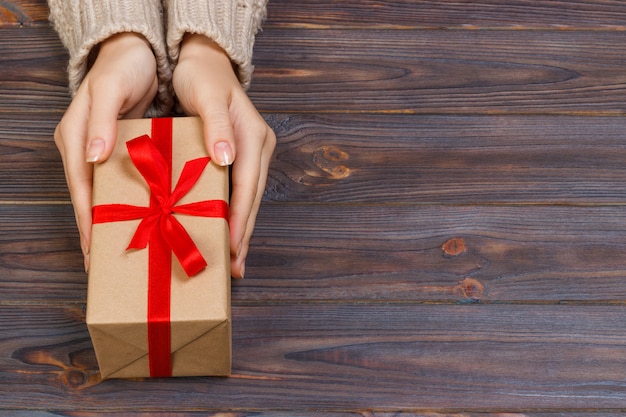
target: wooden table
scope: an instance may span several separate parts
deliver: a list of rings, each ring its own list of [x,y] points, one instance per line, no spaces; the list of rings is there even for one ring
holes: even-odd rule
[[[52,133],[69,102],[65,70],[68,56],[48,22],[44,0],[0,1],[0,415],[36,417],[67,416],[283,416],[456,416],[606,417],[624,414],[626,395],[626,2],[619,0],[550,1],[546,0],[423,1],[273,0],[255,50],[256,73],[249,94],[279,138],[248,261],[246,279],[233,281],[233,377],[101,381],[85,323],[86,280],[70,201]]]

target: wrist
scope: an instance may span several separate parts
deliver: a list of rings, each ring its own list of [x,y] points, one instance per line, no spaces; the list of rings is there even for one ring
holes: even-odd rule
[[[147,39],[143,35],[133,32],[122,32],[113,35],[103,41],[99,46],[100,51],[107,49],[128,48],[134,47],[145,48],[152,50],[151,46]]]
[[[206,36],[201,34],[187,33],[182,40],[180,50],[179,61],[184,60],[189,58],[206,57],[210,58],[213,63],[227,64],[232,68],[232,64],[229,56],[221,46],[211,39]]]

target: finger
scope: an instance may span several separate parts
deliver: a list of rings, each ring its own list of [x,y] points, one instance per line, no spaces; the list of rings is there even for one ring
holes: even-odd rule
[[[251,149],[253,146],[248,146],[241,151],[236,162],[233,166],[232,173],[232,189],[230,209],[230,237],[231,271],[232,275],[237,278],[242,276],[241,270],[243,265],[241,255],[247,253],[247,248],[244,247],[244,238],[257,193],[261,169],[260,150]],[[249,143],[249,145],[255,145],[255,143]],[[257,139],[256,143],[260,143]]]
[[[247,256],[250,243],[255,227],[257,217],[265,191],[265,187],[267,180],[270,161],[275,145],[275,140],[274,133],[270,131],[264,147],[263,156],[261,160],[261,169],[258,182],[257,193],[254,200],[250,214],[247,221],[245,231],[241,245],[241,250],[236,261],[236,263],[241,271],[242,278],[245,270],[245,260]]]
[[[85,140],[87,133],[87,119],[89,115],[89,99],[84,91],[79,90],[55,131],[55,141],[62,157],[66,179],[70,193],[80,237],[81,248],[85,257],[85,264],[87,269],[91,230],[91,204],[92,182],[92,165],[85,162]]]
[[[120,110],[124,102],[124,97],[119,93],[120,89],[108,86],[106,82],[99,82],[98,84],[91,86],[91,104],[88,118],[87,133],[87,145],[84,159],[88,162],[101,162],[107,159],[110,155],[113,149],[117,135],[117,120],[120,114]]]
[[[231,200],[231,269],[233,277],[243,277],[245,273],[245,260],[247,256],[250,240],[255,226],[256,218],[264,192],[270,158],[273,152],[275,139],[271,130],[267,127],[265,137],[247,142],[251,146],[247,146],[240,153],[237,161],[233,168],[233,192]]]
[[[264,193],[265,184],[267,179],[267,166],[263,159],[262,161],[262,168],[256,195],[245,225],[243,236],[234,257],[231,257],[231,270],[236,272],[232,275],[236,278],[243,278],[245,274],[245,265],[250,243],[255,226],[258,213]]]
[[[222,166],[226,166],[231,165],[234,161],[236,156],[234,135],[228,104],[223,100],[205,100],[198,109],[198,113],[203,120],[205,141],[209,155],[213,161]]]

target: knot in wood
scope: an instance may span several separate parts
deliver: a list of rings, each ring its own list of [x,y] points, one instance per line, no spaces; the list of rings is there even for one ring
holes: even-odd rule
[[[451,256],[449,257],[457,256],[465,252],[466,252],[466,246],[464,240],[461,238],[454,238],[447,241],[443,244],[441,248],[446,256]]]
[[[75,389],[83,387],[86,383],[88,379],[85,374],[85,373],[78,370],[70,370],[65,373],[64,378],[65,385],[71,388]]]
[[[483,284],[479,281],[475,279],[468,277],[459,282],[459,287],[464,297],[469,299],[476,300],[481,299],[485,292],[485,288]]]
[[[332,179],[342,179],[350,176],[351,172],[350,168],[340,163],[349,159],[349,154],[337,147],[325,145],[317,149],[316,150],[313,155],[313,161],[318,168],[330,175]]]

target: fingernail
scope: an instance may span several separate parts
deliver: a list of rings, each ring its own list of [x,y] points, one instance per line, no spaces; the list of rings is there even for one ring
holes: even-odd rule
[[[97,162],[100,158],[105,146],[103,139],[93,139],[90,143],[86,153],[86,162]]]
[[[232,164],[234,158],[232,149],[229,143],[225,141],[221,141],[214,144],[214,149],[217,161],[216,161],[219,165],[223,166],[227,166]]]

